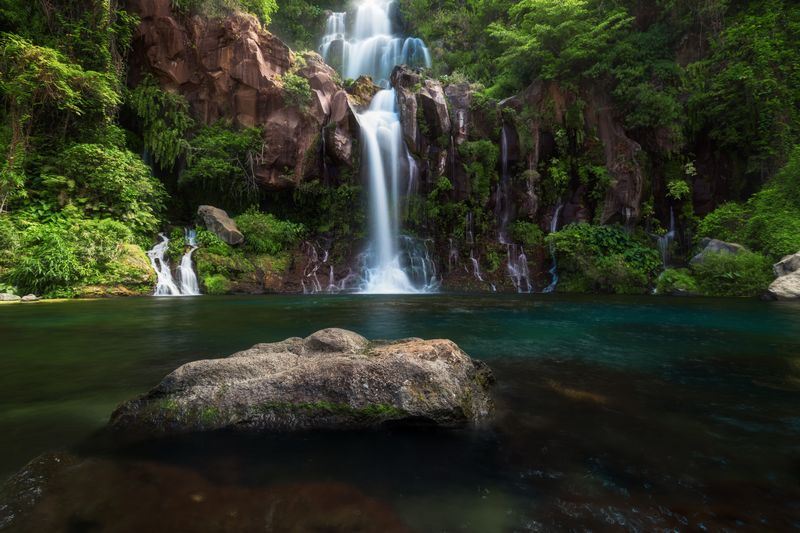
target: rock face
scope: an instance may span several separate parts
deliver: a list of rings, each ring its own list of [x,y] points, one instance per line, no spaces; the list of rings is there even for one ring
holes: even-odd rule
[[[273,189],[295,186],[303,179],[320,173],[318,164],[320,133],[330,116],[332,98],[340,90],[334,70],[323,62],[317,53],[310,52],[299,58],[283,42],[263,28],[255,17],[240,12],[219,18],[189,17],[179,16],[172,11],[170,0],[132,0],[127,8],[142,19],[134,35],[130,60],[130,85],[136,85],[143,75],[153,74],[165,90],[183,95],[190,104],[192,114],[202,123],[212,124],[221,119],[230,120],[234,125],[244,127],[261,126],[264,130],[264,147],[255,162],[254,174],[262,188]],[[282,78],[290,72],[306,79],[310,88],[307,102],[289,101]]]
[[[475,426],[487,420],[492,410],[488,389],[493,380],[492,372],[483,363],[471,359],[451,341],[411,339],[389,342],[371,342],[356,333],[339,329],[325,329],[305,338],[290,338],[278,343],[260,344],[226,358],[191,362],[173,371],[155,388],[144,396],[121,405],[112,415],[111,426],[117,429],[159,433],[185,432],[226,428],[261,431],[279,431],[313,429],[348,429],[378,426],[387,423],[452,427]]]
[[[236,245],[244,242],[244,236],[239,230],[234,220],[230,218],[224,210],[212,206],[204,205],[199,206],[197,214],[203,221],[207,229],[212,232],[229,245]]]
[[[798,253],[785,257],[773,267],[777,279],[769,286],[768,291],[769,295],[779,300],[792,300],[800,298],[800,251]]]
[[[700,243],[700,247],[701,251],[691,259],[690,264],[695,264],[702,263],[709,254],[725,253],[730,254],[737,254],[746,250],[745,246],[735,243],[730,243],[716,239],[705,238]]]

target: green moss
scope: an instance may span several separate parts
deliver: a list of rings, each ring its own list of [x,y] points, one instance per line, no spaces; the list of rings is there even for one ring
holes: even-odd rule
[[[348,404],[322,401],[317,402],[300,402],[296,403],[284,402],[271,402],[258,405],[255,410],[261,413],[301,413],[309,415],[335,416],[333,415],[376,418],[390,418],[403,416],[407,414],[404,410],[388,404],[369,404],[363,407],[353,407]]]

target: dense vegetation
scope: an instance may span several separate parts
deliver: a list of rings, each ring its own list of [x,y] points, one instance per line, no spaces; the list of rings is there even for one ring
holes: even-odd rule
[[[494,193],[502,177],[518,195],[534,181],[543,212],[551,212],[577,189],[590,223],[572,224],[545,238],[547,219],[520,215],[505,228],[511,239],[546,260],[555,252],[563,271],[561,290],[642,293],[657,285],[659,292],[687,291],[730,295],[755,295],[770,282],[769,264],[800,249],[800,8],[790,1],[682,0],[400,0],[399,14],[408,31],[425,39],[433,53],[432,75],[446,83],[469,82],[473,89],[473,109],[495,120],[457,148],[469,188],[459,193],[449,177],[436,176],[408,204],[405,227],[444,246],[452,239],[481,248],[485,271],[498,271],[504,252],[498,243]],[[363,193],[351,169],[340,170],[337,182],[308,181],[290,193],[265,194],[257,184],[252,165],[264,142],[261,128],[234,128],[230,123],[200,124],[183,96],[164,91],[152,76],[129,88],[126,61],[137,19],[116,3],[103,0],[0,0],[0,249],[0,289],[68,296],[86,294],[147,291],[153,277],[143,252],[169,223],[190,223],[196,205],[209,202],[232,211],[247,237],[245,247],[231,248],[206,231],[199,233],[198,269],[205,288],[214,293],[289,267],[291,252],[306,236],[343,243],[342,258],[364,234]],[[643,219],[638,227],[596,226],[610,179],[597,135],[586,126],[585,111],[598,102],[611,105],[628,135],[642,146],[645,175]],[[538,111],[530,109],[491,115],[499,100],[521,92],[536,80],[550,83],[565,95],[565,122],[552,125],[554,152],[534,169],[520,165],[501,177],[499,142],[501,121],[517,125],[521,152],[532,150],[526,128]],[[295,48],[315,48],[327,9],[345,9],[342,1],[284,0],[171,0],[177,14],[221,16],[247,10]],[[742,243],[751,251],[665,272],[655,239],[665,232],[670,209],[677,215],[679,234],[671,251],[673,265],[687,264],[704,236]],[[308,105],[309,82],[290,71],[283,76],[286,102],[299,107]],[[171,251],[177,256],[185,243],[177,230]]]

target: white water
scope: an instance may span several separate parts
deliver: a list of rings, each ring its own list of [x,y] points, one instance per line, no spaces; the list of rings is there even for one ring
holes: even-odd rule
[[[549,272],[551,276],[551,283],[542,291],[545,293],[550,293],[554,292],[558,284],[559,279],[557,265],[557,260],[554,247],[551,244],[550,250],[552,258],[552,265]],[[560,204],[556,209],[551,220],[550,233],[555,233],[558,229],[559,217],[564,204]]]
[[[670,207],[670,223],[668,232],[664,235],[658,238],[658,247],[661,253],[664,269],[666,270],[668,266],[669,260],[670,245],[674,240],[676,233],[674,211],[672,207]]]
[[[179,286],[173,278],[172,270],[166,255],[170,241],[163,232],[159,234],[160,241],[147,253],[153,268],[157,275],[157,284],[153,296],[185,296],[200,295],[199,284],[193,267],[192,256],[197,247],[193,230],[187,233],[187,241],[191,247],[189,251],[184,254],[178,268]]]
[[[519,249],[519,253],[517,253],[517,245],[509,244],[507,250],[507,268],[513,285],[518,293],[528,293],[532,292],[532,286],[529,274],[528,259],[521,246]]]
[[[392,30],[391,10],[395,3],[393,0],[362,0],[355,5],[354,11],[349,14],[354,17],[348,33],[348,12],[332,12],[327,19],[326,28],[319,51],[328,64],[341,65],[341,74],[346,78],[355,79],[362,75],[369,75],[379,86],[388,87],[390,74],[394,66],[403,64],[413,67],[431,67],[431,55],[422,40],[414,37],[405,38],[394,34]]]
[[[498,228],[498,239],[501,244],[509,244],[507,232],[508,225],[511,217],[511,205],[510,182],[508,172],[508,143],[506,127],[504,123],[501,129],[501,178],[496,188],[495,195],[495,213],[497,218]]]
[[[327,62],[340,65],[344,77],[353,79],[366,74],[384,88],[374,96],[367,110],[357,114],[361,135],[362,157],[362,172],[368,182],[369,200],[369,246],[364,255],[359,292],[387,294],[427,292],[438,287],[438,277],[426,243],[420,244],[412,239],[400,239],[401,205],[401,192],[407,195],[413,193],[416,186],[416,165],[405,146],[397,108],[395,91],[389,88],[389,80],[392,69],[399,64],[430,67],[430,54],[420,39],[396,37],[392,31],[391,12],[394,2],[390,0],[363,0],[355,5],[354,18],[350,23],[347,13],[333,13],[329,16],[320,51]]]

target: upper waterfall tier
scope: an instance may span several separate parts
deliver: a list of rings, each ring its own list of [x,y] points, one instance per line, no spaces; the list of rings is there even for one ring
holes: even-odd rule
[[[337,67],[344,77],[354,79],[362,75],[369,75],[378,84],[384,87],[389,87],[389,77],[394,66],[404,64],[414,67],[431,67],[430,53],[421,39],[414,37],[401,37],[394,34],[392,28],[392,9],[395,3],[387,0],[365,0],[355,5],[354,19],[348,31],[348,15],[343,12],[334,12],[329,15],[320,51],[326,62]]]

